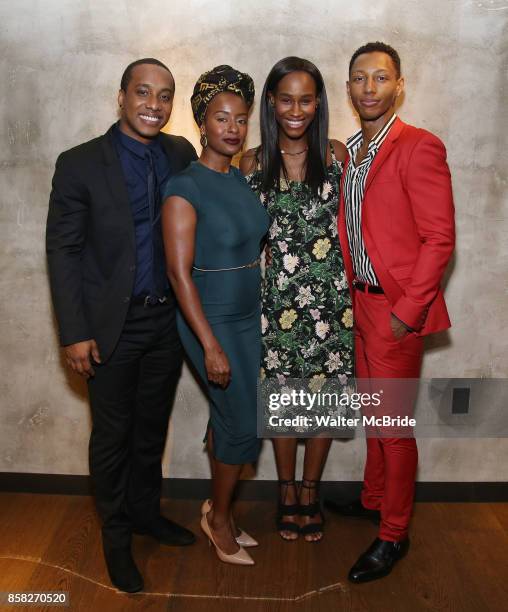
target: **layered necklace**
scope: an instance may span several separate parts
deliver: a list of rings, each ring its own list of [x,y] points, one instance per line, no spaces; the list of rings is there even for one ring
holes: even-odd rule
[[[284,156],[295,157],[305,154],[309,148],[307,145],[306,147],[299,151],[293,152],[282,149],[280,149],[280,153]],[[292,190],[291,185],[292,181],[289,181],[286,172],[285,165],[283,161],[283,170],[284,176],[283,176],[280,184],[283,189],[287,189]]]
[[[281,149],[280,148],[280,153],[283,155],[293,156],[297,156],[302,154],[308,151],[308,146],[303,149],[303,150],[296,152],[291,152]]]

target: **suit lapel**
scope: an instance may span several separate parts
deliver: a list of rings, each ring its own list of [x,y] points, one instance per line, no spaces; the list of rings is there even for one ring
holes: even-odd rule
[[[404,129],[404,123],[397,117],[379,151],[376,155],[369,170],[365,187],[365,193],[371,184],[380,168],[392,152],[394,148],[395,143]]]
[[[107,182],[111,195],[116,203],[121,214],[128,224],[130,229],[129,233],[133,247],[135,245],[135,235],[129,196],[120,161],[116,152],[113,139],[113,128],[112,126],[104,136],[102,141],[102,145],[104,169]]]
[[[182,168],[182,160],[178,154],[178,150],[172,141],[169,135],[161,133],[161,143],[163,147],[169,162],[170,172],[170,176],[175,174],[179,172]]]
[[[383,164],[391,154],[395,148],[398,139],[404,128],[405,124],[397,117],[378,153],[375,157],[368,174],[364,194],[362,206],[363,207],[361,223],[363,236],[366,249],[380,283],[383,288],[388,299],[392,305],[401,297],[402,291],[398,285],[387,272],[369,227],[368,216],[366,213],[366,203],[375,201],[366,197],[369,186],[370,186]]]

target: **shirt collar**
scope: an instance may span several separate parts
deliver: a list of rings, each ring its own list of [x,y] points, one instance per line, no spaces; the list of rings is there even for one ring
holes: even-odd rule
[[[145,144],[129,136],[121,131],[119,127],[119,122],[117,122],[114,127],[114,134],[119,144],[143,160],[148,149],[157,157],[164,152],[163,151],[161,145],[159,135],[153,141],[148,144]]]
[[[377,152],[383,143],[397,117],[395,112],[388,121],[378,132],[369,143],[368,150],[369,152],[373,151]],[[350,157],[360,147],[363,142],[362,130],[361,129],[347,139],[346,144]]]

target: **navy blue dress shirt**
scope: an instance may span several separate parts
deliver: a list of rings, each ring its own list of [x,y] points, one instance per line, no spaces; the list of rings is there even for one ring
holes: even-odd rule
[[[160,221],[161,189],[170,175],[169,161],[158,138],[146,145],[121,132],[117,124],[113,130],[115,145],[121,164],[126,184],[134,222],[136,243],[136,272],[133,296],[148,295],[164,295],[169,287],[165,269],[165,263]]]

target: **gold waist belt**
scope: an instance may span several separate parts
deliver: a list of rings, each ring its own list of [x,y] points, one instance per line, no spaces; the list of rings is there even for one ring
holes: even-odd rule
[[[247,264],[235,267],[226,268],[212,269],[205,269],[194,266],[193,267],[194,270],[206,272],[217,272],[237,270],[247,268],[253,268],[259,265],[260,261],[260,258],[258,258],[253,261]]]

